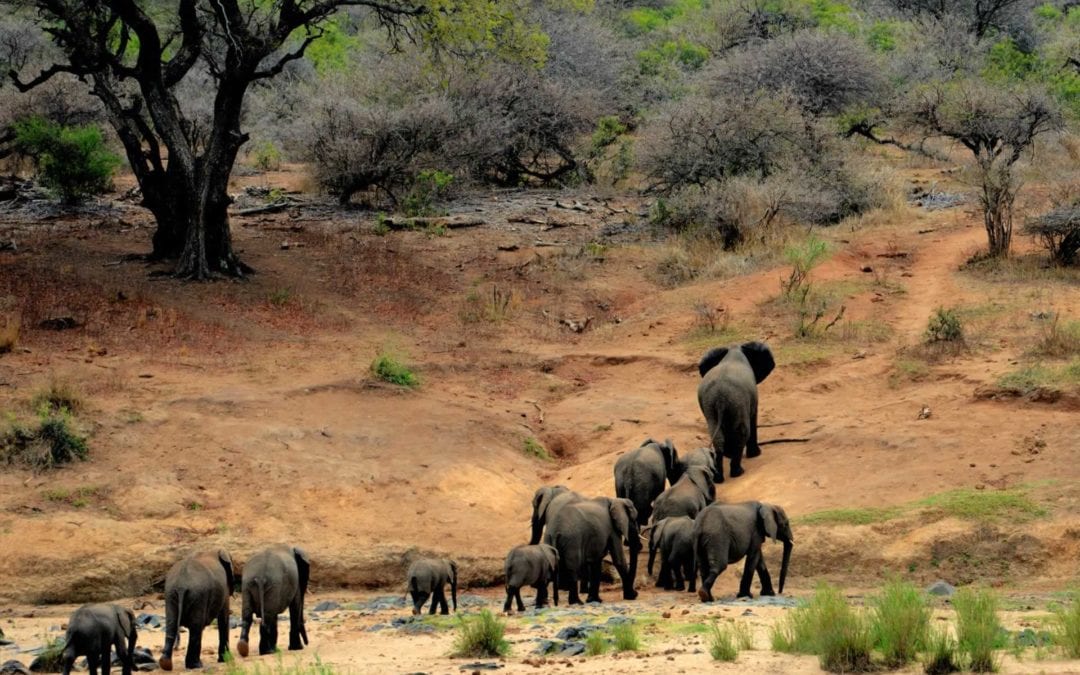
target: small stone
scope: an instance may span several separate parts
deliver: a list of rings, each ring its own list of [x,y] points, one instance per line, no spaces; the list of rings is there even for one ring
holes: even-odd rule
[[[672,617],[671,612],[666,611],[661,614],[662,618],[669,619]]]
[[[324,601],[317,604],[311,611],[317,612],[328,611],[332,611],[341,609],[341,605],[334,601]]]
[[[30,675],[30,672],[24,664],[17,660],[9,660],[0,665],[0,675]]]
[[[927,587],[926,592],[932,595],[948,597],[952,596],[956,591],[956,587],[943,580],[938,580]]]

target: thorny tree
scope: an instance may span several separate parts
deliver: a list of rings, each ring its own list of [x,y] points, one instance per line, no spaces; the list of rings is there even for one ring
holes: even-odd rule
[[[307,47],[322,35],[321,24],[337,10],[349,6],[366,6],[390,30],[422,26],[430,14],[422,4],[401,0],[183,0],[176,3],[154,3],[131,0],[2,0],[0,4],[23,12],[36,11],[37,21],[67,57],[25,81],[14,70],[9,75],[21,91],[27,91],[64,72],[81,78],[103,103],[141,189],[144,206],[152,211],[157,222],[152,257],[177,261],[177,275],[202,280],[217,274],[239,276],[251,270],[233,252],[227,212],[227,183],[239,150],[249,137],[242,129],[241,118],[245,94],[253,83],[278,75],[289,62],[302,58]],[[211,128],[203,130],[186,117],[178,100],[178,86],[195,68],[203,68],[212,77],[213,115]]]

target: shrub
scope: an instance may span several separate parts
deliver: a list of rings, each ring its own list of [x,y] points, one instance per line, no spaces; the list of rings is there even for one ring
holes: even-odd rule
[[[69,383],[53,379],[46,388],[36,393],[31,400],[31,404],[34,410],[38,411],[45,410],[50,413],[55,413],[65,410],[72,413],[80,411],[83,406],[82,398],[78,391]]]
[[[1054,612],[1055,634],[1055,640],[1062,648],[1066,656],[1072,659],[1080,659],[1080,592],[1075,592],[1068,604],[1059,608]]]
[[[455,642],[453,656],[459,657],[486,658],[508,655],[510,648],[509,644],[504,638],[505,624],[485,608],[478,616],[471,618],[462,617],[459,627],[459,632]]]
[[[527,436],[523,442],[523,450],[525,454],[542,460],[550,460],[551,456],[542,443],[532,436]]]
[[[828,253],[827,243],[812,235],[802,246],[790,246],[783,251],[786,262],[791,265],[792,269],[787,279],[781,281],[781,289],[785,297],[805,300],[809,291],[809,272],[824,260]]]
[[[873,602],[872,626],[876,644],[889,667],[901,667],[914,660],[919,649],[925,644],[929,623],[930,613],[925,595],[911,583],[895,579],[886,584],[882,592]]]
[[[89,452],[87,440],[75,427],[68,409],[53,410],[43,407],[38,412],[37,427],[29,427],[13,421],[0,436],[0,457],[9,463],[20,462],[38,470],[45,470],[78,460],[85,460]]]
[[[253,165],[258,169],[262,171],[276,171],[281,168],[282,160],[282,153],[276,144],[268,139],[255,144],[251,152],[251,160]]]
[[[958,672],[960,668],[957,662],[956,643],[950,634],[947,626],[942,626],[937,629],[933,629],[928,632],[927,645],[923,661],[924,671],[928,675],[946,675],[950,673]]]
[[[405,387],[414,388],[420,386],[420,379],[413,371],[390,354],[381,352],[371,364],[371,371],[375,377],[383,381]]]
[[[63,654],[66,644],[64,638],[59,637],[55,638],[46,638],[42,652],[37,656],[40,672],[60,672],[63,668]]]
[[[93,126],[63,126],[40,117],[32,117],[15,123],[16,147],[20,153],[33,159],[40,173],[43,184],[58,193],[65,202],[74,203],[110,188],[112,175],[120,164],[120,158],[106,149],[101,131]]]
[[[444,199],[454,179],[454,174],[443,171],[426,169],[418,173],[412,183],[411,189],[403,201],[403,211],[410,216],[426,216],[435,215],[434,204],[438,201]]]
[[[640,651],[641,647],[641,642],[637,628],[631,623],[625,623],[614,626],[612,630],[613,645],[616,652],[635,651]]]
[[[599,631],[591,631],[587,637],[585,643],[586,654],[589,656],[595,656],[605,654],[611,647],[611,643],[605,634]]]
[[[711,625],[709,637],[709,652],[714,660],[731,662],[735,661],[740,650],[748,650],[753,648],[753,638],[747,624],[739,622],[732,622],[721,625],[715,622]]]
[[[957,310],[938,307],[930,318],[925,336],[926,342],[931,344],[938,343],[962,343],[964,339],[962,322]]]
[[[818,654],[822,669],[834,672],[848,672],[869,670],[871,663],[870,659],[873,642],[870,629],[865,619],[851,608],[838,589],[825,583],[818,586],[812,599],[796,608],[772,628],[771,637],[773,650],[793,653]]]
[[[998,638],[1000,626],[997,614],[998,608],[998,599],[991,591],[984,589],[975,590],[964,588],[957,592],[951,601],[957,613],[957,642],[959,651],[966,656],[969,667],[976,672],[993,672],[997,666],[993,651]]]

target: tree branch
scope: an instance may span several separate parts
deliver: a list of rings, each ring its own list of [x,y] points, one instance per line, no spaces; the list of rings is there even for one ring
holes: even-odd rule
[[[309,33],[302,43],[295,51],[288,53],[283,56],[271,67],[267,69],[255,71],[251,77],[252,81],[274,77],[282,72],[285,66],[290,62],[302,58],[307,48],[316,40],[323,36],[324,32],[321,28],[316,27],[317,32],[313,33]]]
[[[20,80],[18,73],[14,70],[9,71],[9,76],[15,86],[21,93],[25,93],[42,84],[48,81],[54,76],[60,73],[68,73],[80,76],[88,75],[96,71],[92,66],[82,67],[77,67],[72,65],[54,64],[45,69],[36,77],[28,82],[24,82]]]

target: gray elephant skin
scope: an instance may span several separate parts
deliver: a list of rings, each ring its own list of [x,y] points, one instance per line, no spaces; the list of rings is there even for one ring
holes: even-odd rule
[[[203,630],[216,619],[219,639],[218,650],[218,661],[223,662],[228,651],[229,613],[229,602],[234,586],[233,565],[231,557],[225,550],[197,552],[175,563],[166,576],[165,589],[166,622],[165,633],[165,643],[158,664],[164,671],[172,670],[172,653],[179,641],[179,627],[188,628],[190,632],[185,659],[185,667],[189,669],[202,668],[200,656]]]
[[[537,545],[541,543],[543,533],[546,525],[562,507],[568,504],[583,500],[586,498],[564,486],[545,486],[536,490],[532,502],[532,509],[530,545]]]
[[[254,616],[259,616],[261,620],[259,631],[259,654],[264,655],[276,651],[278,632],[278,615],[288,609],[290,622],[288,650],[301,650],[308,642],[303,611],[304,600],[310,576],[310,562],[304,549],[278,544],[267,548],[253,555],[244,566],[242,576],[242,615],[241,634],[237,644],[237,652],[242,656],[247,657],[249,634]]]
[[[745,557],[745,563],[737,597],[752,597],[750,589],[754,573],[758,574],[763,597],[775,594],[762,553],[762,546],[767,537],[784,544],[779,584],[779,593],[783,592],[794,541],[789,520],[781,507],[756,501],[736,504],[714,504],[703,510],[695,520],[692,537],[698,567],[702,582],[698,594],[702,601],[711,602],[713,598],[711,590],[716,578],[731,564]]]
[[[775,362],[768,346],[764,343],[755,341],[736,346],[715,348],[705,354],[698,365],[702,379],[697,392],[699,405],[706,419],[712,445],[716,453],[716,482],[723,482],[723,456],[730,460],[730,475],[735,478],[745,473],[741,465],[744,448],[748,458],[761,455],[757,431],[758,399],[757,385],[764,381],[775,367]]]
[[[711,480],[715,480],[717,472],[716,455],[712,447],[701,447],[690,451],[684,455],[680,455],[678,460],[676,480],[684,474],[690,467],[697,466],[704,468],[708,473]]]
[[[446,615],[449,611],[445,595],[445,585],[450,584],[453,608],[457,612],[458,567],[454,561],[447,559],[421,558],[411,563],[407,571],[407,588],[413,602],[413,615],[419,615],[426,600],[431,596],[430,614],[435,614],[437,606],[441,608],[441,614]]]
[[[615,491],[616,497],[630,499],[637,510],[639,528],[645,526],[649,521],[652,511],[652,502],[664,491],[666,482],[674,484],[678,478],[678,454],[671,440],[667,439],[661,444],[649,438],[639,447],[620,456],[614,466]]]
[[[517,601],[517,611],[525,611],[525,606],[520,593],[522,586],[531,586],[537,589],[535,607],[539,609],[547,605],[547,584],[552,583],[554,605],[558,607],[558,585],[559,555],[554,547],[545,544],[516,546],[508,553],[504,565],[506,580],[506,600],[504,606],[504,612],[510,613],[513,599]]]
[[[622,582],[624,599],[632,600],[638,596],[633,587],[638,555],[641,545],[636,510],[630,499],[600,497],[569,504],[563,507],[548,524],[544,542],[557,549],[560,562],[559,576],[563,586],[569,589],[569,604],[581,604],[578,588],[578,576],[584,571],[587,581],[588,602],[602,602],[599,595],[601,568],[603,558],[609,554]],[[630,559],[628,564],[624,549],[624,542],[629,547]]]
[[[693,518],[707,506],[715,501],[715,485],[712,474],[705,467],[691,466],[675,484],[657,497],[653,505],[653,518],[655,523],[667,518],[683,516]]]
[[[99,666],[102,675],[108,675],[111,662],[111,651],[114,646],[124,675],[131,675],[134,668],[133,654],[137,638],[135,616],[131,610],[112,604],[89,604],[78,608],[69,619],[65,639],[65,645],[62,655],[62,675],[69,675],[77,656],[86,656],[91,675],[98,675]]]
[[[650,527],[649,540],[648,574],[653,575],[655,558],[658,552],[660,557],[660,569],[656,585],[666,590],[684,590],[688,581],[688,592],[696,592],[695,558],[692,535],[694,520],[687,516],[679,516],[660,520]]]

